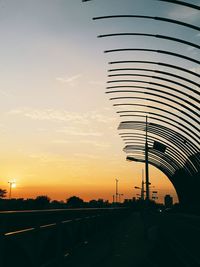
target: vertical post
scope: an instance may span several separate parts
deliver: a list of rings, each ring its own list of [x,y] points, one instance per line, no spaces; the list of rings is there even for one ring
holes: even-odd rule
[[[146,182],[145,180],[146,184],[146,200],[149,201],[149,173],[148,158],[148,116],[146,116],[146,135],[145,150],[145,166]]]
[[[9,184],[9,199],[11,199],[12,187],[14,187],[15,183],[14,181],[10,181],[8,182]]]
[[[113,195],[113,204],[115,201],[115,195]]]
[[[118,203],[118,179],[116,179],[116,203]]]
[[[9,199],[11,199],[11,195],[12,185],[13,182],[9,181],[8,184],[9,182]]]
[[[142,168],[142,179],[141,192],[141,199],[144,200],[144,171]]]

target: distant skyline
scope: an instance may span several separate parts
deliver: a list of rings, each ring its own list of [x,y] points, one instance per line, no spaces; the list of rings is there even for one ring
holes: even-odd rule
[[[119,178],[119,191],[127,198],[132,198],[138,193],[133,186],[140,186],[143,164],[126,162],[126,155],[123,151],[123,143],[118,134],[117,128],[120,120],[106,94],[105,96],[107,62],[112,59],[112,55],[103,54],[104,49],[118,48],[129,42],[130,37],[125,38],[121,44],[120,39],[112,38],[108,40],[97,39],[97,35],[128,29],[132,31],[134,27],[147,28],[155,32],[159,30],[162,23],[152,23],[141,20],[132,21],[127,20],[122,23],[118,21],[110,26],[109,22],[96,22],[92,21],[92,16],[120,13],[133,13],[148,14],[179,18],[199,26],[200,22],[196,12],[190,9],[152,1],[115,1],[102,0],[83,3],[77,0],[42,0],[1,0],[0,5],[0,31],[1,39],[0,60],[0,93],[1,97],[0,114],[0,188],[9,190],[8,180],[16,179],[16,187],[12,191],[12,196],[18,198],[32,198],[38,195],[47,195],[52,199],[64,200],[73,195],[79,196],[85,200],[102,198],[112,200],[112,196],[115,192],[115,179]],[[171,183],[165,175],[154,167],[150,167],[150,181],[158,192],[159,200],[163,202],[164,195],[171,194],[177,203],[176,193]],[[172,31],[175,36],[183,35],[199,44],[200,36],[194,32],[188,36],[184,28],[174,27],[166,23],[166,31]],[[136,46],[142,47],[148,39],[144,37],[133,41]],[[194,58],[198,57],[195,51],[184,45],[183,49],[185,53],[190,52]],[[162,46],[167,47],[169,42],[156,41]],[[154,41],[149,39],[149,46],[154,46]],[[155,59],[159,60],[160,55],[155,55]],[[174,49],[179,50],[175,43]],[[194,68],[189,63],[188,68]],[[191,1],[196,4],[200,1]]]

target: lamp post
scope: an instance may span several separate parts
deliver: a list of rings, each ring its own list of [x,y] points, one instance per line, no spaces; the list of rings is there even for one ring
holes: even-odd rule
[[[149,169],[148,154],[148,118],[146,115],[146,135],[145,150],[145,172],[146,176],[145,174],[146,178],[145,176],[146,180],[145,182],[146,184],[146,201],[149,201],[149,183],[150,185],[149,180]]]
[[[144,160],[140,160],[135,158],[131,156],[127,156],[127,158],[126,159],[130,161],[143,162],[145,163],[145,176],[146,192],[146,200],[148,203],[149,199],[149,186],[151,183],[149,181],[149,168],[148,151],[148,116],[146,116],[146,125],[145,130],[146,134],[145,147],[145,158]],[[141,198],[143,194],[144,197],[144,189],[142,193],[141,194]],[[144,181],[142,184],[142,187],[144,187]],[[142,192],[142,189],[141,190]]]
[[[144,186],[144,182],[142,179],[142,187],[139,187],[135,186],[135,189],[140,189],[141,191],[141,195],[140,193],[141,197],[141,200],[144,200],[144,192],[145,194]]]
[[[141,190],[141,194],[136,194],[139,195],[140,195],[140,199],[143,200],[144,200],[144,192],[145,194],[144,187],[144,183],[142,180],[142,187],[135,186],[134,188],[136,189],[140,189]]]
[[[146,133],[145,150],[145,158],[144,160],[138,159],[135,158],[131,156],[127,156],[126,160],[130,161],[141,162],[145,163],[145,176],[146,192],[146,200],[148,203],[149,199],[149,186],[151,183],[149,181],[149,168],[148,151],[148,116],[146,116],[146,130],[145,128]]]
[[[7,182],[9,183],[9,199],[11,199],[12,188],[15,187],[16,183],[15,181],[11,181]]]
[[[113,205],[115,202],[115,195],[113,195]]]
[[[144,183],[145,185],[144,180],[144,171],[142,168],[142,180],[141,193],[141,199],[144,200],[144,191],[145,193],[144,188]]]
[[[118,179],[114,180],[116,181],[116,200],[115,198],[117,204],[118,202],[118,181],[119,183]]]

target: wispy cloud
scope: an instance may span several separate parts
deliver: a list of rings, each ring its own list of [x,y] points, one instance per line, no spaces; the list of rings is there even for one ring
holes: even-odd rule
[[[77,153],[73,154],[74,157],[78,157],[88,159],[98,159],[99,157],[95,155],[91,154],[83,153]]]
[[[46,109],[37,109],[21,108],[23,109],[18,109],[12,110],[7,113],[10,115],[19,115],[30,118],[34,120],[38,120],[57,121],[65,121],[70,122],[74,121],[76,123],[88,124],[88,119],[86,115],[83,115],[78,113],[74,113],[68,112],[64,110]]]
[[[82,135],[80,132],[80,137],[84,137],[82,139],[80,138],[76,139],[76,144],[80,144],[94,147],[100,149],[104,149],[110,147],[110,144],[105,142],[101,142],[98,138],[98,140],[91,140],[90,138],[94,136],[96,137],[98,135],[93,135],[93,133],[84,133],[84,131]],[[62,139],[56,139],[51,141],[52,144],[59,144],[63,145],[67,144],[67,145],[71,143],[70,140]],[[85,139],[85,137],[88,137],[88,139]],[[68,132],[66,132],[67,134],[68,136]],[[72,136],[74,136],[73,134]]]
[[[81,136],[96,137],[97,137],[104,135],[100,132],[84,131],[85,130],[79,131],[81,130],[74,127],[73,128],[71,127],[65,127],[56,131],[59,133],[64,133],[68,135],[77,136]]]
[[[105,86],[105,82],[92,80],[88,82],[90,83],[88,84],[94,85]]]
[[[9,97],[14,96],[12,94],[7,92],[4,90],[0,90],[0,94],[4,96]]]
[[[68,76],[60,77],[56,77],[56,80],[61,83],[66,84],[70,86],[75,86],[77,84],[77,80],[83,75],[79,74],[76,74],[78,75],[74,75],[70,77]]]
[[[9,111],[8,114],[14,116],[23,116],[34,120],[47,121],[55,121],[68,122],[72,122],[76,124],[84,124],[86,125],[93,122],[108,124],[112,123],[115,119],[116,118],[111,117],[106,114],[106,110],[103,114],[103,112],[93,111],[85,113],[73,112],[69,112],[65,110],[53,109],[38,109],[24,108],[20,108],[18,109],[14,109]],[[87,132],[89,133],[82,134],[85,135],[90,134],[99,135],[99,133],[93,133]]]
[[[59,155],[51,154],[41,153],[37,153],[39,154],[30,154],[29,156],[30,158],[38,160],[42,162],[42,163],[57,162],[66,162],[66,159]]]
[[[98,142],[90,140],[80,140],[80,143],[85,144],[91,145],[96,147],[99,148],[104,149],[110,147],[110,144],[103,142]]]
[[[61,145],[65,144],[69,144],[71,142],[67,140],[52,140],[51,143],[56,144],[63,144]]]

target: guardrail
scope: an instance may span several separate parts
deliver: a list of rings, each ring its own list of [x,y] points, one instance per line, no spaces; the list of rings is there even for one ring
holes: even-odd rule
[[[112,227],[113,223],[128,212],[128,209],[124,208],[100,208],[96,209],[71,209],[53,210],[31,211],[24,211],[0,212],[0,267],[7,267],[15,266],[26,267],[58,267],[63,266],[65,259],[77,245],[77,244],[87,242],[91,235],[93,235],[105,228]]]

